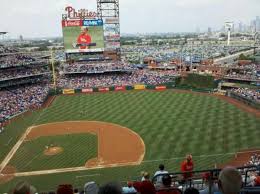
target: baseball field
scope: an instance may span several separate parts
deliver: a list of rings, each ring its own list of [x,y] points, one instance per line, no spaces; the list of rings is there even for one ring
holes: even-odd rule
[[[236,102],[230,103],[227,97],[218,97],[213,95],[172,90],[160,92],[142,91],[100,93],[57,96],[49,107],[20,117],[9,124],[4,132],[0,136],[0,169],[5,176],[0,175],[0,193],[9,191],[18,180],[27,180],[39,190],[44,191],[55,190],[58,184],[69,183],[81,187],[88,181],[94,180],[100,183],[108,181],[125,181],[138,178],[141,171],[145,170],[153,174],[160,163],[164,163],[169,171],[174,172],[179,171],[181,162],[187,153],[192,153],[196,170],[212,168],[216,165],[220,165],[232,159],[238,151],[249,149],[260,149],[260,114]]]

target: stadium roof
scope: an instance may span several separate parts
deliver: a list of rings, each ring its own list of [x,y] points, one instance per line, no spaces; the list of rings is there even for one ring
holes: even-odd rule
[[[3,35],[9,33],[7,32],[0,32],[0,35]]]

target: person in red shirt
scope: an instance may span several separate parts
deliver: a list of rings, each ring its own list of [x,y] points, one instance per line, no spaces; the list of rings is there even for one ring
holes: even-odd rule
[[[260,186],[260,172],[258,172],[258,173],[254,180],[254,186]]]
[[[188,155],[186,156],[186,160],[184,160],[181,164],[181,172],[183,173],[183,177],[185,181],[186,180],[192,177],[192,175],[191,171],[193,171],[194,165],[192,159],[192,155]]]
[[[91,37],[88,33],[88,28],[84,27],[82,27],[81,30],[81,34],[78,36],[77,41],[78,44],[89,44],[92,42],[92,38]],[[81,45],[80,48],[81,49],[87,49],[90,48],[86,45]]]
[[[144,180],[140,182],[135,182],[133,183],[133,187],[141,194],[156,194],[155,186],[153,184],[149,179],[149,173],[145,172],[144,171],[143,176]]]

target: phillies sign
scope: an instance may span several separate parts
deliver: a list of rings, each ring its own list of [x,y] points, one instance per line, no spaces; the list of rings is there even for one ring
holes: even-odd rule
[[[97,13],[95,12],[90,11],[86,9],[81,9],[77,11],[73,8],[73,7],[69,6],[65,8],[66,14],[63,15],[63,19],[93,19],[97,17]]]

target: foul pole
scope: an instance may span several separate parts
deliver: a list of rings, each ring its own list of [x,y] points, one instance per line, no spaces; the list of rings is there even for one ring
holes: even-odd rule
[[[55,90],[56,93],[57,85],[56,87],[56,82],[55,67],[54,62],[53,49],[51,49],[51,61],[52,69],[53,83]]]

